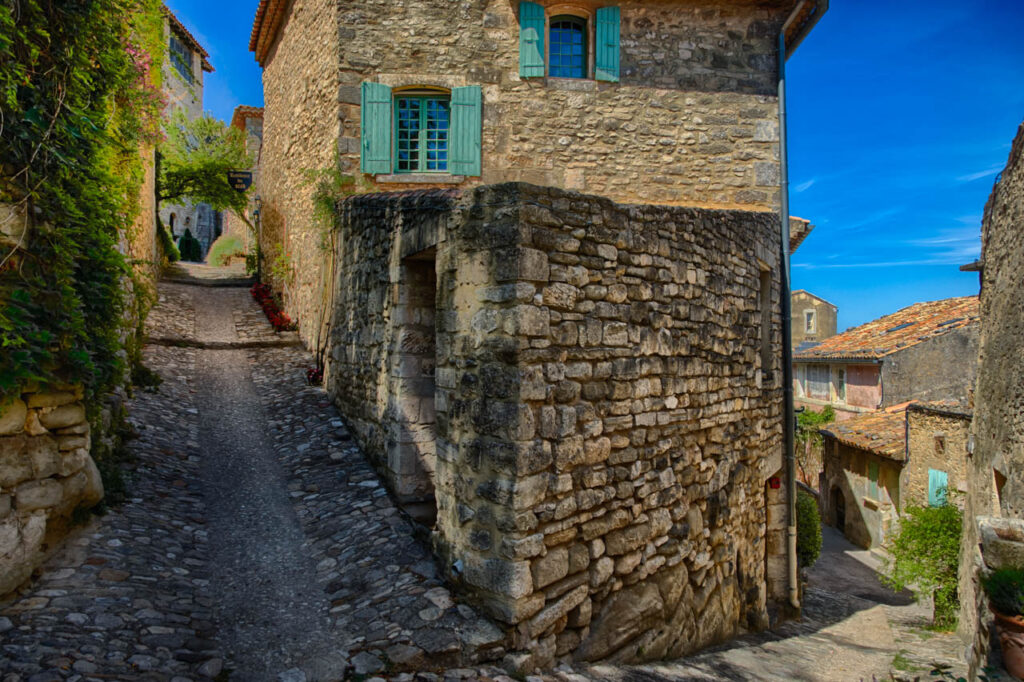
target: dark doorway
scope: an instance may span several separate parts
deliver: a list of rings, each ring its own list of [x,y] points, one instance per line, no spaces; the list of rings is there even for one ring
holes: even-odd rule
[[[838,486],[833,486],[831,492],[831,504],[834,516],[834,526],[839,530],[845,534],[846,518],[846,507],[845,496]]]

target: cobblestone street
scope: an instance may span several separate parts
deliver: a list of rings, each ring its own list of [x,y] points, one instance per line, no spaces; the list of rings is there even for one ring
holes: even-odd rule
[[[505,682],[514,679],[497,667],[507,648],[502,631],[469,606],[457,602],[436,574],[426,536],[394,504],[322,389],[306,385],[305,372],[314,359],[291,338],[277,336],[243,287],[196,286],[177,282],[161,285],[160,302],[150,317],[150,337],[160,341],[145,347],[144,362],[164,380],[156,389],[137,389],[129,405],[129,421],[138,436],[129,441],[128,501],[80,527],[21,596],[0,606],[0,680],[38,682],[65,680],[322,680],[390,678],[400,680],[478,679]],[[739,639],[684,661],[654,665],[566,667],[530,680],[864,680],[896,674],[927,675],[926,666],[936,661],[958,666],[959,642],[954,636],[922,631],[922,608],[841,593],[843,582],[829,575],[817,581],[812,577],[803,621]],[[822,561],[842,561],[846,550],[840,547]]]

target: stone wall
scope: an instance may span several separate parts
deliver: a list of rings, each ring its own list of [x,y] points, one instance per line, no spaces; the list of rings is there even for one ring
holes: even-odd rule
[[[776,90],[776,40],[785,9],[714,2],[621,2],[621,81],[616,84],[587,79],[519,78],[518,2],[506,0],[462,0],[440,4],[418,0],[397,5],[386,0],[360,0],[345,3],[338,15],[340,48],[341,158],[343,170],[358,171],[360,146],[360,82],[375,81],[389,85],[482,86],[484,94],[482,177],[463,180],[462,186],[520,181],[579,190],[623,201],[767,209],[776,207],[779,177]],[[572,9],[592,18],[596,3],[572,2]],[[566,3],[550,11],[565,12]]]
[[[885,357],[881,371],[882,402],[879,407],[886,407],[913,400],[926,401],[947,400],[966,401],[974,382],[977,370],[975,359],[978,353],[979,325],[971,324],[903,349]]]
[[[979,546],[978,517],[993,515],[1019,524],[1024,517],[1024,363],[1024,281],[1020,278],[1024,268],[1024,144],[1024,124],[1018,130],[1006,165],[986,205],[982,226],[982,263],[980,361],[974,393],[974,417],[971,427],[972,448],[968,471],[969,481],[960,567],[961,633],[965,639],[972,675],[985,666],[989,642],[989,620],[985,599],[978,587],[978,575],[984,566]]]
[[[435,191],[354,197],[341,203],[328,389],[398,493],[413,499],[433,486],[437,501],[436,545],[452,581],[513,631],[520,668],[549,665],[558,657],[638,659],[677,656],[767,622],[769,572],[775,576],[773,597],[784,591],[784,490],[767,499],[766,480],[782,469],[777,218],[765,213],[614,204],[606,199],[522,184],[504,184],[467,192]],[[432,318],[435,365],[428,361]],[[436,290],[433,309],[421,294]],[[764,344],[772,367],[761,367]]]
[[[325,280],[329,275],[326,263],[328,252],[322,248],[322,238],[328,228],[315,224],[312,200],[315,187],[308,179],[307,172],[336,168],[341,125],[339,118],[338,87],[339,34],[337,27],[338,3],[334,0],[293,0],[285,23],[279,32],[263,72],[264,99],[263,138],[260,161],[261,225],[264,277],[285,294],[287,312],[298,321],[303,341],[319,350],[323,343],[321,331],[330,312],[330,303],[323,297],[330,288]],[[384,49],[389,38],[381,37],[379,45]]]
[[[58,392],[28,392],[0,408],[0,596],[7,594],[27,580],[66,531],[76,509],[92,507],[102,499],[103,489],[99,473],[90,454],[90,431],[80,389],[69,388]]]
[[[947,472],[949,500],[962,506],[963,498],[957,495],[967,492],[967,443],[971,416],[969,412],[950,408],[912,404],[907,411],[908,456],[909,462],[901,479],[901,504],[905,507],[907,503],[923,505],[928,503],[929,477],[929,468]]]

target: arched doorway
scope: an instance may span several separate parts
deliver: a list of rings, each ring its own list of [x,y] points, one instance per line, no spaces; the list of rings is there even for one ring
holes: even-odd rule
[[[834,516],[835,527],[845,534],[846,516],[846,506],[845,497],[839,486],[833,486],[831,490],[830,500]]]

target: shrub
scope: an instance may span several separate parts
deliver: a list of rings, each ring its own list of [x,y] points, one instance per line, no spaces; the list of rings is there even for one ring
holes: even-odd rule
[[[803,490],[799,490],[796,502],[797,526],[797,557],[801,567],[808,568],[814,564],[820,556],[822,545],[821,521],[817,502],[813,496]]]
[[[202,248],[200,243],[192,234],[190,229],[186,228],[185,232],[179,240],[178,247],[181,259],[186,261],[199,262],[202,258]]]
[[[1024,569],[1004,567],[996,570],[988,576],[983,576],[981,580],[982,586],[989,599],[991,606],[1002,615],[1011,616],[1019,616],[1024,615]]]
[[[958,560],[962,527],[962,512],[954,505],[946,504],[938,507],[909,506],[900,522],[896,533],[887,544],[886,548],[892,557],[886,562],[889,575],[882,578],[890,587],[899,590],[912,586],[924,594],[932,594],[934,601],[933,626],[946,629],[956,626],[959,605],[957,589],[958,579]]]
[[[165,257],[169,263],[177,262],[181,259],[181,255],[171,236],[168,233],[161,221],[158,218],[157,229],[157,236]]]
[[[244,246],[239,236],[223,234],[214,241],[207,255],[207,264],[219,267],[230,264],[233,259],[238,258],[244,258],[246,254]]]

